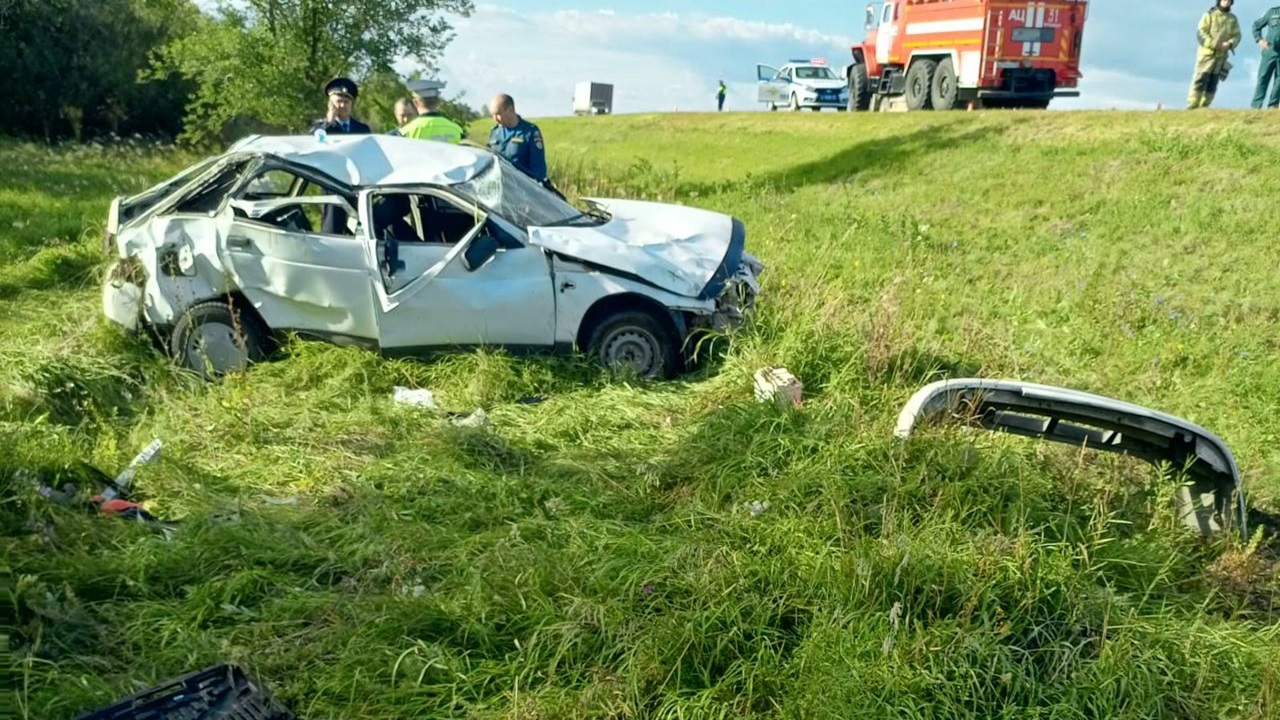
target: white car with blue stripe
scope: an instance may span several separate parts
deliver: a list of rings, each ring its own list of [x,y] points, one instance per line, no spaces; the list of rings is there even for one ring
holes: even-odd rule
[[[846,111],[848,102],[848,86],[844,79],[821,59],[808,60],[792,60],[778,68],[762,64],[757,64],[758,90],[758,102],[765,103],[772,111],[784,106],[795,112],[805,107],[816,111],[822,108],[834,108],[838,111]]]

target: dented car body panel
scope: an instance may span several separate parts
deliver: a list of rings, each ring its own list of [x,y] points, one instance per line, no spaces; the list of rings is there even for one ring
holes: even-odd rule
[[[729,330],[741,324],[753,306],[763,266],[745,250],[745,229],[737,219],[707,210],[636,201],[591,199],[586,213],[564,201],[484,149],[389,136],[253,137],[138,195],[112,201],[104,241],[117,258],[102,289],[105,315],[130,331],[148,325],[163,334],[200,302],[241,302],[273,333],[290,332],[404,356],[446,347],[486,346],[563,350],[582,343],[600,303],[634,301],[634,307],[661,314],[681,336],[696,329]]]
[[[662,289],[682,296],[699,297],[706,291],[710,294],[719,289],[711,282],[727,257],[733,266],[741,256],[745,235],[740,223],[728,216],[695,208],[672,206],[647,202],[584,198],[610,213],[610,221],[596,227],[536,227],[530,229],[530,242],[551,251],[629,273],[642,278]]]
[[[1204,534],[1212,534],[1234,522],[1247,537],[1245,497],[1236,461],[1227,444],[1211,432],[1187,420],[1157,410],[1090,393],[1044,385],[992,379],[957,379],[935,382],[916,392],[899,413],[895,436],[909,438],[917,428],[932,421],[947,419],[987,429],[1132,456],[1157,466],[1167,463],[1176,471],[1185,469],[1190,484],[1178,490],[1177,502],[1180,521]]]

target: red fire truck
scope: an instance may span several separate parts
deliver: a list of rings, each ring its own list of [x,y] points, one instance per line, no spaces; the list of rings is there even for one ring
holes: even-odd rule
[[[1087,13],[1087,0],[887,0],[866,7],[866,40],[852,47],[852,62],[845,68],[850,110],[927,109],[944,110],[965,107],[1001,107],[1046,108],[1054,97],[1078,96],[1079,66],[1083,28]]]

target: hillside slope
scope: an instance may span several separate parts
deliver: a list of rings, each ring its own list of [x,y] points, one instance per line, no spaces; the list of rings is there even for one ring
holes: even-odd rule
[[[242,376],[203,386],[98,320],[99,229],[111,194],[139,189],[192,159],[166,149],[46,149],[0,142],[0,309],[0,519],[14,590],[14,703],[22,718],[69,718],[157,681],[225,660],[245,664],[301,717],[1119,717],[1280,717],[1280,631],[1273,547],[1191,538],[1170,520],[1170,480],[1136,463],[1010,438],[950,430],[903,448],[890,437],[896,412],[915,389],[936,377],[979,374],[1070,386],[1149,405],[1203,424],[1233,445],[1254,503],[1271,508],[1280,490],[1277,342],[1276,246],[1264,219],[1280,185],[1266,158],[1280,147],[1280,130],[1261,113],[1201,113],[979,113],[878,117],[838,114],[623,116],[542,121],[557,184],[570,193],[672,200],[732,213],[746,222],[749,249],[768,265],[759,315],[720,362],[677,382],[634,386],[573,362],[469,352],[426,362],[385,361],[362,351],[305,343]],[[11,475],[85,459],[114,471],[154,436],[166,441],[165,459],[139,473],[138,488],[155,514],[182,521],[174,539],[50,504]],[[763,365],[785,365],[806,383],[805,407],[788,412],[753,402],[750,374]],[[394,406],[395,385],[431,388],[446,411],[487,410],[492,428],[457,428],[446,415]]]

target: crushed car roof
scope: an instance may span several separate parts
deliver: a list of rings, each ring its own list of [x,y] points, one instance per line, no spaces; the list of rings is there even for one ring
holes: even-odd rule
[[[467,181],[494,162],[494,156],[486,149],[387,135],[337,135],[328,136],[322,140],[312,135],[290,136],[249,136],[232,145],[227,154],[261,153],[316,170],[350,186],[416,185],[423,184],[453,185]]]

